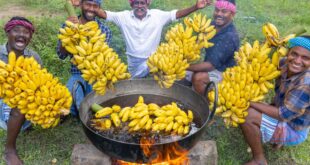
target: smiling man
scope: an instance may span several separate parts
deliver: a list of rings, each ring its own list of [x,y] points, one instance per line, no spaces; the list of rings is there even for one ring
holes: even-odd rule
[[[219,0],[215,2],[215,7],[213,15],[213,20],[212,24],[215,25],[217,32],[215,36],[209,41],[215,44],[214,46],[207,49],[206,50],[204,62],[198,64],[194,64],[189,67],[186,77],[187,80],[192,82],[194,90],[203,95],[205,88],[206,84],[210,81],[216,82],[220,82],[222,79],[222,73],[226,68],[231,67],[235,65],[234,54],[235,51],[238,51],[240,43],[239,36],[233,23],[233,19],[236,13],[236,7],[235,0]]]
[[[100,17],[113,22],[119,27],[122,33],[125,40],[126,46],[126,50],[128,65],[128,69],[132,76],[132,78],[142,78],[147,76],[149,72],[146,62],[148,58],[151,54],[155,52],[160,42],[161,35],[163,27],[168,24],[175,20],[183,17],[188,15],[196,10],[201,9],[211,4],[212,0],[197,0],[196,4],[188,8],[180,10],[166,11],[155,9],[149,9],[150,4],[152,0],[129,0],[129,3],[133,10],[129,11],[113,12],[101,10],[97,10],[97,15]]]
[[[252,150],[253,158],[247,165],[254,165],[258,164],[263,165],[267,164],[263,151],[261,140],[264,142],[268,142],[279,146],[283,145],[287,146],[296,145],[304,142],[307,138],[310,126],[310,36],[292,38],[289,42],[290,49],[285,60],[282,60],[280,64],[281,75],[276,82],[274,104],[270,105],[262,103],[250,103],[249,115],[247,116],[246,121],[241,127],[246,141]]]
[[[7,63],[8,61],[8,56],[9,52],[14,51],[17,57],[21,56],[28,57],[34,57],[38,63],[42,65],[41,59],[37,53],[31,50],[26,48],[30,41],[34,32],[34,27],[30,21],[22,17],[14,17],[9,21],[7,22],[4,28],[8,39],[7,43],[1,46],[0,47],[0,59]],[[20,113],[18,109],[12,109],[7,105],[0,100],[0,127],[7,130],[7,137],[4,152],[4,156],[5,160],[8,165],[20,165],[23,163],[18,156],[16,149],[16,140],[19,133],[21,129],[24,130],[30,126],[30,122],[25,122],[25,117]]]
[[[72,0],[72,4],[76,6],[80,6],[81,11],[81,15],[77,17],[73,16],[72,17],[68,17],[67,20],[72,22],[75,23],[85,24],[90,21],[95,21],[97,22],[102,33],[106,34],[106,41],[109,45],[112,37],[112,33],[110,29],[102,22],[96,17],[96,13],[94,12],[100,9],[101,3],[102,0]],[[73,116],[77,116],[78,114],[78,108],[84,97],[84,96],[92,91],[92,87],[81,77],[81,72],[75,65],[71,64],[71,76],[67,83],[67,86],[69,90],[73,93],[74,84],[78,81],[81,82],[86,93],[83,93],[83,91],[81,87],[79,85],[76,89],[74,98],[75,104],[72,105],[70,111]],[[68,52],[66,50],[62,45],[60,40],[59,39],[57,46],[57,53],[60,59],[64,59],[68,57],[72,58],[72,55]],[[65,26],[64,24],[63,27]]]

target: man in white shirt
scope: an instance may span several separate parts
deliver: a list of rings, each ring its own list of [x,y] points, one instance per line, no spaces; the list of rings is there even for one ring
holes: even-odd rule
[[[122,33],[125,40],[126,46],[126,50],[128,65],[128,69],[131,74],[133,78],[142,78],[147,76],[149,72],[146,62],[149,56],[156,51],[156,49],[160,42],[160,39],[163,27],[167,24],[175,20],[183,17],[188,15],[196,10],[204,8],[212,3],[212,0],[197,0],[196,4],[191,7],[184,9],[180,10],[164,11],[156,9],[149,9],[149,7],[151,0],[128,0],[133,10],[129,11],[127,10],[119,12],[115,12],[105,11],[101,9],[97,10],[96,13],[98,17],[102,18],[115,23],[120,29]]]

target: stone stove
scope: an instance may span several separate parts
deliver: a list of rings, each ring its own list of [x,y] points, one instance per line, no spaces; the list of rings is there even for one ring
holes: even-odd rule
[[[98,150],[91,144],[75,144],[73,150],[71,157],[71,164],[74,165],[112,165],[112,162],[110,157]],[[190,165],[217,165],[217,161],[218,157],[216,143],[215,141],[201,141],[196,144],[194,148],[191,149],[188,156],[190,161]]]

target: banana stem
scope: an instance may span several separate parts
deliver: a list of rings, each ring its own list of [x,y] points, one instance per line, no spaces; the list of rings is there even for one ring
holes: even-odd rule
[[[104,108],[98,104],[94,103],[91,107],[92,111],[95,112],[99,111],[100,110]]]
[[[66,0],[65,7],[66,10],[70,17],[71,16],[76,16],[73,5],[72,4],[70,0]]]
[[[293,29],[288,30],[286,34],[296,34],[296,36],[299,36],[307,32],[307,31],[304,27],[298,26],[296,27],[291,28]]]

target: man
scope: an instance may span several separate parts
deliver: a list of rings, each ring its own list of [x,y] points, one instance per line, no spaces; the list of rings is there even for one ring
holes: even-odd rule
[[[246,121],[241,127],[246,141],[252,150],[253,159],[246,164],[250,165],[259,164],[263,165],[267,163],[263,151],[261,140],[264,142],[268,142],[279,145],[287,145],[287,146],[300,144],[307,139],[310,125],[310,36],[306,36],[302,37],[298,37],[294,38],[289,41],[289,51],[286,59],[280,63],[281,75],[276,82],[274,105],[269,105],[262,103],[250,103],[249,115],[247,116]]]
[[[210,41],[210,42],[214,43],[214,46],[207,49],[206,48],[206,52],[204,62],[198,64],[194,64],[189,67],[186,79],[192,82],[194,90],[203,95],[205,88],[206,84],[210,81],[219,82],[222,80],[222,73],[226,68],[231,67],[235,65],[234,54],[239,48],[240,42],[238,34],[235,27],[233,23],[233,19],[235,15],[236,11],[236,6],[234,0],[222,0],[220,1],[216,1],[215,5],[215,9],[213,15],[213,20],[212,24],[216,27],[217,33]]]
[[[78,17],[68,17],[68,21],[75,23],[85,24],[90,21],[95,21],[98,23],[99,27],[101,30],[101,32],[106,34],[106,42],[109,44],[111,40],[112,34],[110,29],[106,26],[100,20],[96,18],[96,14],[95,11],[99,9],[101,5],[101,0],[82,0],[80,1],[81,15]],[[76,86],[78,87],[74,89],[75,91],[74,102],[74,103],[76,103],[71,106],[70,111],[73,116],[77,116],[78,114],[78,108],[84,97],[84,96],[92,91],[92,87],[81,77],[81,73],[80,71],[75,65],[71,64],[71,76],[67,83],[67,87],[73,94],[73,90],[75,82],[81,82],[86,93],[84,93],[81,86]],[[69,56],[72,59],[72,55],[66,51],[64,47],[62,47],[61,41],[58,41],[57,49],[57,53],[60,59],[64,59]],[[73,4],[76,5],[76,1],[72,1]]]
[[[205,7],[211,4],[211,0],[197,0],[196,4],[191,7],[181,10],[174,10],[168,12],[156,9],[149,9],[149,6],[152,0],[128,0],[132,8],[132,11],[110,12],[111,11],[97,10],[96,12],[98,16],[107,20],[113,22],[120,28],[126,43],[126,50],[128,65],[128,69],[131,74],[132,78],[142,78],[147,76],[149,72],[146,62],[148,58],[151,54],[155,52],[160,42],[161,33],[164,26],[169,23],[177,19],[184,17],[197,10]]]
[[[30,21],[22,17],[14,17],[9,21],[7,22],[4,28],[8,39],[7,43],[1,46],[0,47],[0,60],[1,60],[7,63],[8,61],[8,56],[9,52],[14,51],[17,57],[24,55],[26,57],[34,57],[38,63],[42,65],[41,59],[37,53],[31,50],[26,48],[30,41],[34,32],[34,27]],[[4,152],[4,157],[7,164],[12,165],[19,165],[23,163],[18,156],[16,148],[16,140],[19,133],[21,129],[23,130],[29,127],[30,123],[25,122],[25,117],[21,114],[19,110],[15,108],[13,110],[0,100],[0,124],[2,128],[7,130],[7,137]]]

